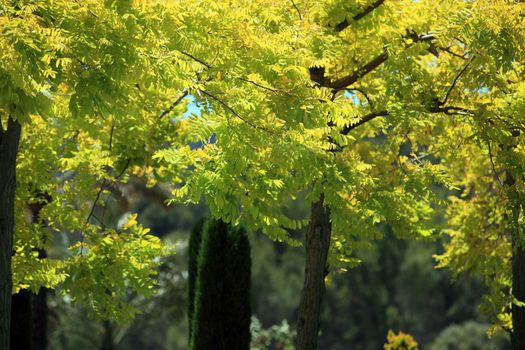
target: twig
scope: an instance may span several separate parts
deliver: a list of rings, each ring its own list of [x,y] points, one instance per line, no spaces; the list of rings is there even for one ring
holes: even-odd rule
[[[111,153],[112,148],[113,136],[115,124],[113,123],[110,130],[109,145],[109,150]]]
[[[178,50],[180,53],[186,56],[203,65],[207,68],[209,69],[213,67],[212,66],[206,62],[198,58],[197,58],[191,54],[188,53],[180,50]]]
[[[495,177],[500,185],[503,186],[504,186],[504,184],[500,177],[495,168],[495,164],[493,160],[493,157],[491,148],[490,141],[487,141],[488,148],[489,154],[489,158],[491,163],[492,169],[494,173]]]
[[[275,93],[279,92],[279,90],[274,89],[260,84],[255,82],[251,80],[240,77],[237,77],[237,79],[238,79],[245,82],[250,83],[256,86],[261,88]]]
[[[182,94],[182,95],[177,98],[166,110],[162,111],[160,115],[159,116],[159,120],[161,119],[168,114],[173,111],[174,108],[189,94],[188,90],[185,90]]]
[[[131,161],[131,160],[129,157],[126,161],[126,162],[123,168],[119,174],[115,177],[116,180],[120,179],[124,174],[127,169],[128,168]]]
[[[303,16],[299,9],[293,0],[291,0],[291,2],[297,13],[298,13],[300,21],[301,20],[303,20]]]
[[[256,129],[264,131],[268,133],[272,134],[272,132],[264,128],[254,124],[238,114],[236,111],[223,101],[208,92],[203,90],[198,90],[201,92],[205,95],[211,98],[220,104],[225,108],[228,110],[235,116],[247,124],[251,126]]]
[[[105,223],[94,214],[92,216],[102,227],[104,229],[107,227]]]
[[[438,48],[443,51],[448,53],[456,57],[460,58],[464,60],[468,60],[466,59],[468,58],[463,55],[457,53],[453,51],[452,51],[450,47],[445,47],[439,46]]]
[[[101,194],[103,191],[106,185],[107,181],[106,179],[103,179],[100,187],[98,191],[94,201],[91,207],[91,209],[87,218],[86,219],[85,224],[87,225],[88,223],[92,216],[93,218],[94,211],[98,201],[100,198]]]
[[[357,14],[352,17],[352,20],[357,22],[358,21],[363,18],[377,8],[382,4],[383,4],[385,0],[377,0],[371,4],[363,9],[363,11]],[[336,25],[335,29],[338,31],[342,31],[350,25],[350,23],[346,18],[345,20]]]
[[[381,116],[387,116],[389,115],[388,111],[381,111],[377,112],[373,112],[368,114],[364,116],[356,123],[352,125],[349,125],[343,128],[340,132],[340,134],[345,135],[347,135],[350,131],[367,122]]]
[[[456,85],[459,79],[462,75],[467,69],[472,62],[475,56],[472,56],[472,57],[465,65],[459,73],[454,79],[444,99],[440,104],[441,105],[445,105],[452,91]]]

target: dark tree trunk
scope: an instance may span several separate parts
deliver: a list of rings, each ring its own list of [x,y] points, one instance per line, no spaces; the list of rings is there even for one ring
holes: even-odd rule
[[[324,206],[324,197],[322,194],[318,202],[312,203],[310,222],[305,239],[306,258],[304,284],[298,313],[297,330],[297,350],[313,350],[317,349],[317,343],[321,302],[325,291],[325,285],[324,280],[328,270],[327,259],[330,244],[331,232],[330,213],[329,209]]]
[[[41,287],[37,294],[32,294],[31,302],[32,310],[32,327],[31,331],[32,345],[32,350],[46,350],[47,346],[47,316],[48,312],[47,305],[47,294],[48,292],[46,288]],[[46,225],[40,218],[40,213],[43,207],[52,200],[51,196],[47,193],[37,192],[37,201],[27,204],[31,214],[31,223],[39,225]],[[47,259],[47,253],[45,249],[37,249],[39,259]]]
[[[519,215],[521,210],[521,202],[518,200],[519,196],[515,189],[511,187],[515,185],[515,180],[511,173],[507,170],[506,175],[505,185],[509,187],[509,191],[514,198],[511,202],[513,206],[512,211],[512,228],[511,232],[512,248],[512,292],[515,299],[521,302],[525,302],[525,242],[521,239],[517,228]],[[512,316],[513,330],[511,336],[512,350],[525,350],[525,307],[521,307],[513,304],[511,310]]]
[[[522,302],[525,302],[525,254],[523,242],[515,242],[517,237],[513,237],[512,274],[512,286],[514,298]],[[525,307],[519,307],[515,305],[512,305],[512,313],[513,331],[511,336],[512,342],[512,350],[525,350]]]
[[[12,296],[11,315],[11,329],[10,350],[17,350],[22,349],[27,350],[31,350],[32,330],[32,310],[31,306],[32,294],[29,290],[21,290]]]
[[[103,322],[103,332],[102,339],[101,350],[113,350],[115,349],[114,338],[114,333],[113,335],[114,328],[111,322],[111,321],[106,320],[104,321]]]
[[[0,125],[0,350],[9,350],[10,334],[11,304],[12,285],[11,264],[13,244],[14,216],[14,204],[16,181],[16,160],[20,138],[21,130],[21,125],[9,117],[6,130]]]
[[[45,350],[47,345],[46,336],[46,330],[47,324],[46,320],[47,314],[46,292],[45,288],[41,288],[38,294],[34,294],[27,290],[22,290],[18,293],[12,296],[11,317],[11,335],[10,346],[11,350],[16,350],[20,349],[29,350]],[[40,210],[52,199],[49,195],[42,193],[38,193],[39,201],[27,204],[31,216],[30,223],[35,224],[40,224]],[[42,249],[38,249],[38,258],[42,259],[46,258],[46,252]]]
[[[40,288],[39,293],[32,296],[32,308],[33,306],[32,314],[33,318],[32,325],[33,323],[32,340],[32,350],[46,350],[47,346],[47,316],[48,312],[47,303],[47,298],[48,290],[45,288]]]
[[[522,202],[518,193],[515,187],[516,180],[510,170],[506,169],[504,184],[507,188],[509,194],[512,216],[511,218],[507,216],[504,218],[511,221],[510,230],[512,249],[512,260],[511,265],[512,277],[512,293],[514,298],[521,302],[525,302],[525,241],[520,238],[520,233],[518,227],[518,221],[522,208]],[[511,344],[512,350],[525,350],[525,307],[521,307],[513,304],[511,309],[513,329],[511,335]],[[518,137],[521,133],[515,129],[512,133],[512,137]],[[509,151],[517,146],[512,144],[505,147]],[[502,144],[500,147],[504,147]]]

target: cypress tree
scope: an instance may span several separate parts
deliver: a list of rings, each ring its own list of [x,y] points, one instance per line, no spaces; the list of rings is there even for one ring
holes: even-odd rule
[[[198,272],[194,298],[194,314],[192,320],[192,335],[190,343],[190,349],[195,350],[215,349],[220,350],[249,350],[250,334],[249,330],[251,313],[249,296],[251,267],[249,243],[245,231],[238,228],[234,228],[220,220],[209,220],[204,227],[198,259]]]
[[[188,312],[189,334],[188,341],[191,341],[192,333],[192,322],[194,310],[194,301],[196,282],[198,270],[198,257],[201,243],[202,239],[202,232],[204,227],[205,219],[199,219],[194,226],[189,240],[188,255]]]
[[[250,329],[251,317],[250,296],[251,274],[250,244],[245,230],[239,227],[230,227],[229,234],[229,242],[226,252],[226,263],[227,269],[225,275],[225,291],[222,302],[225,307],[224,314],[225,323],[229,325],[225,329],[225,337],[227,344],[227,349],[248,350],[250,347],[251,336]]]

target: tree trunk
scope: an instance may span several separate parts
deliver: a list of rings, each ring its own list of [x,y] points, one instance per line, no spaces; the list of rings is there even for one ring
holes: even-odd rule
[[[514,200],[510,202],[513,204],[512,212],[513,228],[511,232],[512,248],[512,292],[515,299],[521,302],[525,302],[525,250],[524,252],[525,242],[520,237],[519,231],[517,227],[521,208],[521,201],[519,201],[519,194],[512,187],[515,183],[515,179],[508,170],[506,176],[505,185],[509,187],[509,191],[513,194]],[[521,307],[513,304],[511,308],[513,329],[511,336],[512,350],[525,350],[525,307]]]
[[[516,180],[508,168],[505,172],[505,179],[504,184],[507,189],[510,199],[512,217],[505,216],[505,220],[511,220],[510,230],[512,250],[512,260],[511,264],[512,278],[512,293],[514,298],[521,302],[525,302],[525,242],[520,237],[520,231],[518,227],[518,221],[522,208],[522,202],[519,194],[515,187]],[[525,307],[520,307],[513,304],[511,307],[511,312],[513,328],[511,335],[511,346],[512,350],[525,350]],[[521,133],[517,130],[512,130],[512,137],[518,137]],[[513,144],[506,146],[506,150],[512,150],[517,146]],[[502,144],[500,147],[504,147]]]
[[[331,232],[330,213],[329,209],[324,206],[324,195],[321,195],[320,200],[312,204],[310,222],[305,239],[306,258],[304,284],[299,308],[297,326],[297,350],[316,350],[319,326],[320,309],[321,303],[325,290],[325,285],[324,281],[327,273],[327,258],[330,244]]]
[[[32,323],[33,327],[32,334],[32,350],[46,350],[47,346],[47,316],[48,312],[47,303],[47,298],[48,290],[45,288],[40,288],[39,293],[32,296],[32,305],[33,309],[32,311],[33,319]]]
[[[523,242],[516,242],[516,237],[513,237],[512,268],[512,286],[514,298],[522,302],[525,302],[525,254]],[[512,305],[512,315],[513,331],[511,337],[513,350],[525,350],[525,307],[519,307],[515,305]]]
[[[48,312],[47,303],[47,298],[48,290],[42,286],[36,294],[32,294],[31,302],[32,312],[32,327],[31,332],[26,335],[31,335],[32,341],[32,350],[46,350],[47,346],[47,316]],[[52,199],[48,193],[37,191],[36,201],[32,203],[28,203],[28,207],[31,214],[31,223],[38,225],[46,225],[40,218],[40,212]],[[47,253],[45,249],[36,249],[39,259],[47,259]],[[43,239],[45,243],[45,237]]]
[[[45,288],[40,288],[39,294],[34,294],[28,290],[22,290],[18,293],[12,296],[11,317],[11,332],[10,346],[11,350],[16,350],[20,349],[29,350],[45,350],[46,346],[46,330],[47,324],[46,319],[47,315],[46,292]],[[31,215],[30,223],[35,224],[40,224],[40,210],[51,200],[50,196],[44,193],[38,193],[39,200],[34,203],[28,203],[27,207]],[[42,249],[37,249],[39,259],[46,259],[46,252]]]
[[[9,350],[10,337],[11,302],[12,286],[11,263],[13,244],[14,216],[14,204],[16,180],[16,160],[21,131],[21,126],[18,121],[8,118],[7,128],[5,131],[0,124],[0,350]]]
[[[32,293],[28,290],[25,289],[20,291],[12,296],[11,315],[10,347],[11,350],[17,350],[21,349],[28,350],[32,350],[32,309],[31,305],[32,297]]]
[[[114,329],[113,325],[110,320],[106,320],[104,321],[103,322],[103,330],[102,339],[101,350],[113,350],[115,349],[114,338]]]

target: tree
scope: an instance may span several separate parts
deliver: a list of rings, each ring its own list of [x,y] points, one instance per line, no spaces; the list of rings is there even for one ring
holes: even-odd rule
[[[504,330],[511,335],[512,349],[525,349],[525,309],[522,303],[525,298],[524,250],[522,244],[522,194],[523,178],[522,137],[523,83],[521,78],[524,62],[522,3],[512,2],[480,2],[457,23],[461,29],[460,38],[468,50],[465,56],[463,67],[459,69],[453,84],[446,96],[450,104],[459,101],[465,106],[464,115],[460,120],[449,120],[448,135],[438,135],[429,149],[447,165],[449,173],[459,190],[448,208],[448,229],[446,233],[451,238],[445,252],[438,257],[439,267],[449,266],[456,274],[468,271],[482,277],[489,286],[489,292],[482,306],[495,323],[491,331]]]
[[[194,300],[190,349],[207,349],[212,348],[245,350],[249,349],[251,336],[250,331],[251,312],[250,303],[250,288],[251,266],[249,241],[244,230],[227,224],[219,220],[209,220],[205,225],[198,260],[198,273],[196,277],[197,282],[195,291]]]
[[[72,299],[90,306],[93,311],[106,317],[128,319],[134,312],[124,297],[129,288],[146,295],[153,293],[154,258],[167,253],[160,241],[137,223],[133,215],[120,229],[105,226],[102,207],[112,187],[135,173],[150,177],[151,150],[176,141],[175,130],[179,127],[172,124],[166,114],[183,112],[185,103],[179,96],[185,86],[193,81],[197,66],[179,51],[189,39],[176,33],[182,20],[176,7],[165,7],[154,2],[98,1],[77,2],[63,1],[5,1],[0,4],[0,51],[2,55],[0,66],[0,282],[0,350],[9,349],[11,294],[22,289],[54,288],[60,284],[60,292],[69,294]],[[28,223],[25,219],[25,204],[33,201],[37,192],[50,193],[55,199],[42,210],[41,217],[47,226]],[[72,243],[65,257],[51,256],[42,260],[34,256],[34,248],[48,248],[51,240],[46,238],[55,231]]]
[[[351,252],[381,235],[376,229],[379,222],[389,224],[400,237],[418,237],[431,235],[432,229],[426,224],[432,213],[431,203],[436,199],[429,186],[436,183],[446,184],[443,165],[429,163],[424,148],[429,137],[428,131],[442,128],[450,118],[463,116],[467,112],[463,106],[450,103],[449,98],[457,71],[464,63],[467,49],[458,35],[462,30],[463,18],[471,11],[485,11],[471,2],[389,1],[355,2],[266,1],[254,2],[240,1],[203,7],[195,6],[196,16],[192,24],[207,31],[207,39],[195,45],[190,53],[203,67],[201,86],[191,91],[203,107],[202,115],[189,118],[189,137],[203,146],[194,149],[178,146],[157,152],[157,157],[180,185],[173,193],[180,200],[197,201],[203,195],[213,215],[227,222],[241,222],[253,229],[261,229],[274,239],[300,246],[298,238],[287,235],[287,230],[308,225],[304,244],[306,251],[305,282],[297,325],[298,349],[316,349],[319,310],[329,265],[331,269],[356,265],[357,261]],[[303,191],[312,208],[310,216],[295,220],[287,216],[284,210]],[[214,46],[214,38],[229,37],[229,45]],[[410,146],[407,153],[399,151],[405,144]]]

